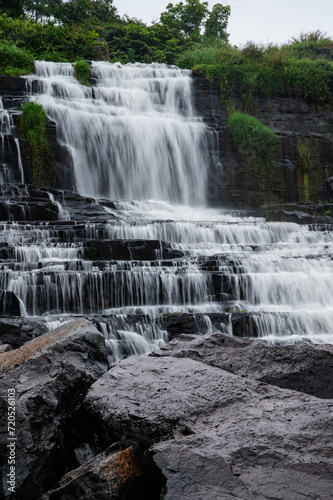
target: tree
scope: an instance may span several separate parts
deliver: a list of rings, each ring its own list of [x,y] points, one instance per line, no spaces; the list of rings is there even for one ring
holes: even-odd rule
[[[28,15],[30,17],[37,22],[38,20],[42,21],[44,17],[48,17],[48,10],[49,4],[48,0],[23,0],[23,6],[25,11]]]
[[[116,8],[113,4],[113,0],[90,0],[90,14],[94,20],[103,22],[104,23],[108,22],[112,22],[118,17]]]
[[[230,7],[219,4],[214,5],[211,12],[208,9],[208,2],[200,2],[200,0],[187,0],[186,3],[181,2],[175,5],[170,3],[166,6],[166,11],[161,14],[160,18],[162,24],[178,31],[182,33],[193,41],[200,41],[202,28],[205,26],[205,36],[210,37],[216,37],[225,40],[229,39],[226,31],[228,20],[230,13]]]
[[[229,17],[231,12],[230,6],[224,6],[221,4],[215,4],[212,9],[207,18],[205,24],[205,36],[219,38],[223,40],[228,41],[229,35],[226,31],[227,26]]]
[[[12,17],[18,17],[24,14],[23,7],[23,0],[0,0],[0,13],[5,13]]]
[[[183,33],[194,40],[200,38],[200,29],[205,18],[208,12],[208,2],[201,3],[200,0],[188,0],[186,4],[181,2],[175,5],[169,3],[167,6],[167,11],[162,13],[160,17],[162,24],[182,32]]]

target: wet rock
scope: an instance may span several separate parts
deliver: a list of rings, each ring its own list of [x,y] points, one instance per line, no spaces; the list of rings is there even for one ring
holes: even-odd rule
[[[185,312],[180,312],[178,313],[163,314],[163,328],[169,333],[170,339],[185,334],[190,333],[192,334],[201,333],[200,325],[202,318],[200,315],[192,314],[188,314]]]
[[[17,499],[36,498],[58,480],[70,468],[75,468],[78,464],[72,449],[73,429],[70,425],[71,413],[81,401],[90,385],[104,373],[108,366],[104,338],[94,327],[83,319],[78,319],[34,340],[15,350],[0,354],[0,370],[1,396],[0,405],[1,421],[6,421],[8,403],[5,396],[8,389],[15,389],[16,417],[16,437],[19,444],[16,448],[16,494],[10,497],[5,482],[0,485],[2,498],[13,498]],[[8,462],[7,449],[5,445],[1,449],[0,461],[3,478],[8,472]],[[7,429],[3,429],[0,437],[3,443],[7,442]]]
[[[283,210],[271,210],[267,212],[266,219],[268,221],[276,221],[291,222],[299,224],[310,224],[314,222],[314,217],[305,212],[295,210],[291,211]]]
[[[133,357],[121,362],[104,375],[89,389],[85,402],[85,409],[92,419],[98,415],[101,428],[124,446],[137,445],[144,450],[149,449],[153,454],[154,461],[168,481],[162,498],[166,500],[185,497],[206,500],[233,498],[250,499],[292,498],[300,500],[306,495],[315,498],[330,498],[333,469],[332,455],[333,445],[327,437],[333,430],[331,411],[332,402],[297,392],[279,388],[208,365],[202,360],[172,358],[168,356],[159,357],[155,355],[148,357]]]
[[[165,482],[164,477],[148,455],[143,455],[133,446],[121,451],[113,451],[118,446],[111,447],[87,462],[77,469],[64,476],[58,484],[50,491],[42,496],[40,500],[62,500],[70,497],[77,498],[83,495],[86,500],[107,500],[111,499],[116,500],[154,500],[160,497],[161,490]]]
[[[329,202],[333,202],[333,176],[329,178],[323,183],[323,184],[321,188],[321,194],[323,198],[328,200]]]
[[[94,260],[150,260],[171,259],[181,257],[183,256],[183,252],[173,249],[170,243],[157,240],[133,240],[118,240],[96,241],[94,240],[86,242],[84,250],[84,258]]]
[[[179,357],[188,357],[241,376],[251,378],[284,388],[294,390],[325,399],[333,399],[333,380],[331,375],[333,368],[333,345],[318,345],[302,344],[281,346],[259,341],[254,341],[243,339],[220,333],[214,333],[198,337],[182,338],[171,342],[158,353],[165,355]]]
[[[8,291],[0,291],[0,311],[2,316],[20,316],[21,314],[20,305],[20,301],[18,297],[14,292]]]
[[[37,318],[29,318],[24,317],[20,318],[0,318],[0,344],[11,344],[15,349],[23,345],[27,342],[47,332],[48,330],[47,326],[44,320]]]

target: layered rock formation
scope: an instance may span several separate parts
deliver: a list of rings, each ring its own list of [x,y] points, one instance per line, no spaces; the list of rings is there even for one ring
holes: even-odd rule
[[[220,167],[215,166],[210,173],[210,198],[212,205],[227,204],[240,207],[256,206],[263,201],[273,203],[318,202],[320,198],[326,201],[331,199],[327,190],[320,190],[323,183],[333,175],[333,144],[332,140],[333,118],[331,108],[324,103],[320,108],[297,96],[291,96],[287,92],[270,98],[260,95],[255,95],[255,116],[264,124],[276,132],[279,142],[273,176],[273,182],[261,201],[256,194],[255,186],[248,186],[242,160],[230,136],[227,124],[228,114],[226,107],[221,103],[220,90],[217,82],[210,83],[204,78],[194,74],[195,102],[199,113],[216,132],[217,149],[215,155],[220,158]],[[235,94],[232,99],[236,109],[246,111],[246,104],[240,95]],[[307,156],[307,163],[302,157],[302,150]]]
[[[30,98],[29,94],[38,92],[39,86],[39,81],[32,79],[18,78],[0,75],[0,96],[3,106],[6,111],[12,118],[15,127],[11,134],[6,136],[3,140],[3,146],[2,159],[0,155],[0,168],[1,166],[1,161],[5,161],[6,169],[12,170],[12,176],[7,181],[21,182],[21,176],[17,148],[14,139],[15,137],[19,139],[20,154],[24,171],[24,179],[26,183],[32,183],[32,152],[31,147],[28,141],[20,136],[19,131],[19,117],[22,107]],[[71,157],[67,148],[59,144],[57,137],[57,133],[55,123],[48,119],[46,132],[51,152],[51,160],[49,176],[49,187],[54,187],[60,189],[72,190],[74,186],[74,177]]]

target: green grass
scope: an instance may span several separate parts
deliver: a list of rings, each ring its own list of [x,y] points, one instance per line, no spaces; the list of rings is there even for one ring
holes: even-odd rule
[[[83,85],[89,86],[91,85],[89,81],[90,75],[90,67],[88,62],[86,61],[80,60],[75,63],[74,68],[75,76],[78,81]]]
[[[46,135],[46,131],[47,117],[44,108],[40,105],[33,102],[29,102],[24,105],[20,119],[20,134],[29,141],[32,151],[32,162],[33,166],[32,175],[32,182],[37,185],[48,185],[50,166],[50,150]]]
[[[331,99],[333,68],[332,54],[322,54],[318,49],[332,49],[333,55],[333,41],[327,38],[322,38],[317,40],[303,40],[299,42],[295,41],[287,45],[280,47],[273,45],[264,46],[249,42],[242,48],[233,47],[223,42],[197,44],[191,49],[184,52],[177,61],[180,66],[190,68],[211,80],[215,79],[220,82],[222,93],[226,100],[235,94],[241,96],[251,109],[251,103],[256,95],[273,96],[280,93],[301,97],[318,104],[327,104]]]

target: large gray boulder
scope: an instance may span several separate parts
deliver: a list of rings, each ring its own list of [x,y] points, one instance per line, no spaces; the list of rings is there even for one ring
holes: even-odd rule
[[[159,351],[155,356],[169,356],[190,358],[244,377],[251,378],[284,388],[294,390],[326,399],[333,398],[333,345],[309,344],[287,345],[275,345],[264,342],[247,340],[220,333],[214,333],[201,336],[182,335],[178,340],[172,341]]]
[[[27,343],[18,349],[0,354],[0,381],[1,389],[0,410],[1,420],[5,425],[1,431],[0,438],[2,443],[0,459],[0,467],[3,479],[0,489],[1,498],[27,499],[32,500],[36,498],[58,480],[68,469],[77,466],[71,443],[73,425],[70,425],[72,412],[82,400],[87,390],[108,368],[108,364],[103,335],[92,325],[84,319],[78,319]],[[9,471],[8,456],[8,439],[7,418],[8,400],[7,395],[9,389],[15,392],[15,412],[16,420],[15,435],[17,439],[13,448],[15,455],[15,492],[11,493],[5,478]]]
[[[326,500],[332,498],[333,462],[333,443],[329,437],[333,433],[332,401],[277,387],[250,378],[244,373],[236,375],[222,368],[204,363],[204,358],[193,360],[184,354],[181,358],[163,354],[146,357],[132,357],[116,365],[91,386],[85,400],[85,407],[93,420],[98,416],[102,430],[121,442],[123,447],[134,445],[153,454],[153,459],[166,479],[166,487],[160,498],[167,500],[185,498],[200,500],[237,498],[242,499],[288,499],[301,500],[305,497]],[[215,348],[223,353],[223,344]],[[246,345],[242,349],[246,361]],[[261,348],[258,344],[253,344],[257,350]],[[190,341],[188,355],[191,351]]]

